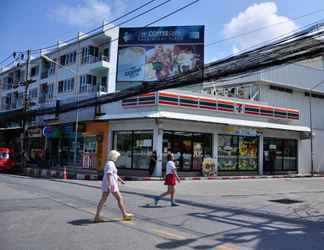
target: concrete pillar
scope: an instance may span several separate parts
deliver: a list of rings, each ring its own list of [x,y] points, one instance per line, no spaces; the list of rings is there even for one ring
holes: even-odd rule
[[[218,133],[214,133],[213,136],[213,153],[212,151],[213,155],[212,156],[214,160],[216,169],[216,173],[218,173]]]
[[[110,150],[114,149],[117,150],[114,148],[113,141],[113,132],[111,128],[109,126],[108,139],[108,147],[107,145],[108,152],[105,152],[108,154]]]
[[[264,139],[263,134],[261,134],[258,136],[259,140],[259,149],[258,147],[259,151],[258,149],[259,155],[259,164],[257,165],[259,165],[258,169],[259,167],[258,171],[259,175],[263,175],[263,145]]]
[[[298,142],[297,151],[298,149],[298,161],[297,165],[298,169],[298,174],[311,174],[311,149],[310,151],[311,146],[310,139],[305,139],[303,140],[299,139]]]
[[[162,176],[162,168],[163,150],[163,131],[159,126],[157,123],[154,129],[153,142],[153,150],[155,150],[157,154],[157,160],[156,167],[153,174],[154,176],[158,176],[158,177]]]

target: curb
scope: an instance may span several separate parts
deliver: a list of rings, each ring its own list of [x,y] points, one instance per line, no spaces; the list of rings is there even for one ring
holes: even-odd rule
[[[320,177],[324,177],[324,174],[316,174],[312,176],[311,174],[292,174],[288,175],[263,175],[257,176],[259,175],[247,176],[217,176],[201,177],[197,176],[193,177],[179,177],[183,181],[191,181],[212,180],[235,180],[258,179],[272,179],[295,178],[301,178]],[[26,168],[22,171],[24,175],[33,177],[50,178],[63,179],[64,175],[63,170],[38,169],[32,168]],[[71,171],[67,170],[68,179],[85,180],[100,180],[100,176],[94,172],[94,174],[88,173],[75,173],[75,171]],[[126,176],[120,176],[127,181],[162,181],[165,179],[161,177],[148,177]]]

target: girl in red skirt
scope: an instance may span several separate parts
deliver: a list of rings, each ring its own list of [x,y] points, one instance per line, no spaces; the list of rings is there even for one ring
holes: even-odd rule
[[[178,205],[175,201],[175,191],[176,181],[180,182],[180,179],[178,175],[177,174],[176,167],[174,162],[174,158],[173,154],[169,153],[168,153],[167,157],[168,163],[167,161],[166,172],[166,176],[164,185],[167,185],[168,187],[167,191],[159,196],[158,196],[154,198],[155,204],[156,205],[157,205],[160,199],[165,196],[170,195],[171,197],[171,206],[178,206]]]

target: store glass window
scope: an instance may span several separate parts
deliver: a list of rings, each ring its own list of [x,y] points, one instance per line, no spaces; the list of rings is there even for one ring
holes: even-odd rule
[[[219,171],[257,171],[258,167],[258,138],[250,136],[225,135],[224,135],[218,135],[218,167]]]
[[[113,135],[113,140],[114,140],[113,144],[115,149],[120,152],[121,156],[119,158],[117,162],[119,168],[149,169],[149,160],[153,150],[153,131],[115,131]]]
[[[177,168],[181,171],[201,171],[203,159],[207,157],[212,157],[212,135],[203,133],[182,132],[176,131],[164,131],[163,138],[163,170],[167,162],[166,157],[168,152],[172,152],[174,155]]]
[[[114,135],[114,149],[115,149],[120,152],[120,156],[118,160],[118,167],[123,168],[131,168],[132,162],[132,132],[130,131],[123,131],[119,132],[115,132]]]
[[[134,140],[133,151],[133,168],[138,169],[148,169],[150,157],[152,153],[153,145],[153,136],[151,132],[147,132],[147,133],[139,131],[134,131],[133,136]]]

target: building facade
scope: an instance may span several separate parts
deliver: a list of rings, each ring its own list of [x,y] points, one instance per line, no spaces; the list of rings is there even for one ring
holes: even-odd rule
[[[198,87],[182,89],[172,89],[130,98],[117,102],[94,107],[84,108],[64,113],[59,112],[60,105],[114,92],[124,88],[116,83],[118,39],[118,29],[104,29],[97,34],[90,36],[79,34],[77,40],[69,44],[58,43],[57,47],[49,52],[43,51],[54,63],[38,58],[31,60],[29,76],[34,82],[28,88],[29,109],[39,109],[47,107],[57,107],[56,114],[37,117],[28,122],[28,149],[29,163],[46,168],[70,166],[101,171],[109,149],[117,149],[122,153],[117,165],[123,173],[133,175],[147,175],[151,153],[156,150],[158,159],[154,175],[159,176],[163,175],[167,152],[174,153],[177,166],[181,175],[201,175],[203,160],[209,158],[214,161],[218,175],[256,175],[290,173],[306,174],[324,171],[324,158],[321,152],[324,140],[324,84],[314,89],[311,88],[324,80],[323,58],[306,62],[271,69],[248,76],[221,82],[204,83]],[[24,81],[26,73],[26,64],[4,70],[0,74],[1,89],[0,96],[1,112],[22,109],[25,87],[20,83]],[[15,148],[18,153],[21,148],[22,129],[19,123],[7,123],[0,131],[1,144]]]
[[[68,166],[72,165],[84,168],[101,169],[106,159],[106,149],[108,134],[108,122],[96,121],[96,117],[103,111],[98,107],[92,107],[64,113],[59,112],[60,105],[75,102],[113,92],[115,91],[115,83],[116,73],[118,28],[107,27],[104,23],[101,31],[93,35],[85,35],[79,32],[76,40],[68,44],[58,42],[56,48],[40,53],[47,56],[51,61],[38,57],[31,60],[29,68],[28,77],[32,82],[27,89],[28,109],[39,109],[53,107],[57,109],[56,114],[34,117],[27,125],[27,132],[28,138],[27,143],[29,163],[34,163],[46,167]],[[20,65],[5,69],[0,74],[1,91],[0,96],[0,108],[1,112],[18,110],[23,108],[25,87],[23,83],[26,78],[26,63],[21,63]],[[7,123],[0,133],[3,139],[2,144],[13,147],[17,153],[22,149],[22,127],[20,123]]]

